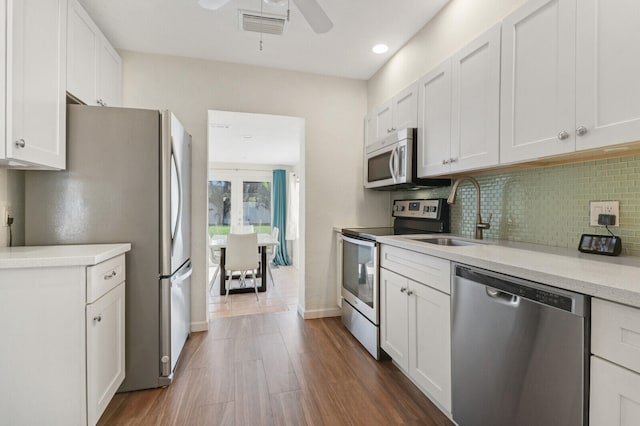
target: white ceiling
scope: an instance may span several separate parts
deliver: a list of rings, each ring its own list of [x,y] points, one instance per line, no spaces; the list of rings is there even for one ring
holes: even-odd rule
[[[209,163],[228,163],[280,165],[295,165],[299,163],[300,155],[300,146],[303,140],[304,128],[304,120],[300,118],[284,116],[220,111],[209,111]]]
[[[265,13],[285,13],[287,9],[255,0],[232,0],[217,11],[203,10],[195,0],[79,0],[115,48],[143,52],[173,55],[263,66],[360,79],[368,79],[446,4],[447,0],[317,0],[335,25],[327,34],[315,34],[291,0],[291,21],[285,25],[284,36],[264,35],[264,50],[259,50],[259,33],[240,31],[239,26],[238,9],[260,10],[261,2]],[[370,51],[376,43],[386,43],[390,48],[387,53],[378,56]]]

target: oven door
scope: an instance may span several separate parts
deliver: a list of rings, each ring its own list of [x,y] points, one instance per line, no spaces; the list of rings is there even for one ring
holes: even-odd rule
[[[375,242],[352,238],[343,235],[342,264],[342,297],[351,305],[375,325],[379,325],[378,302],[378,248]]]
[[[411,179],[410,172],[410,161],[408,161],[408,156],[407,139],[388,145],[371,152],[367,152],[365,166],[365,188],[373,188],[386,187],[398,184],[403,184],[407,182]]]

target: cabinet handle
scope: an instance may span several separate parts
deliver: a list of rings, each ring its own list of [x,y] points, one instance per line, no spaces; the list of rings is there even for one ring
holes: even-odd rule
[[[400,289],[401,294],[402,293],[404,293],[407,289],[408,288],[402,287]]]
[[[414,292],[412,290],[408,290],[407,293],[408,296],[411,296]]]
[[[450,159],[448,160],[442,160],[442,165],[445,165],[450,164]]]
[[[565,140],[569,138],[569,133],[563,130],[564,131],[559,132],[557,136],[558,139],[561,140]]]
[[[576,128],[576,133],[578,136],[582,136],[586,134],[588,131],[588,129],[584,126],[578,126],[580,127]]]
[[[456,162],[459,160],[456,158],[450,158],[449,162],[450,162],[451,164]]]
[[[107,106],[107,104],[103,99],[99,99],[95,102],[100,106]]]
[[[21,138],[16,141],[15,144],[17,148],[25,148],[26,144],[24,139]]]
[[[104,280],[108,280],[111,279],[117,275],[117,273],[114,269],[111,273],[103,276]]]
[[[102,318],[101,314],[98,315],[93,318],[94,323],[95,322],[101,322]]]

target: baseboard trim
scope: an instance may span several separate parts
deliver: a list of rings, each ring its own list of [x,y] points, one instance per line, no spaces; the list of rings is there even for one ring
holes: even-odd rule
[[[320,309],[304,310],[304,312],[298,312],[304,319],[313,319],[329,317],[334,317],[341,316],[341,307],[333,307],[331,308],[324,308]]]
[[[201,321],[199,322],[191,322],[190,327],[191,332],[197,332],[208,331],[209,327],[208,326],[208,321]]]

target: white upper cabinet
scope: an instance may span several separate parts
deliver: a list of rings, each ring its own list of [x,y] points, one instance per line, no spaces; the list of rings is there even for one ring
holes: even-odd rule
[[[500,53],[500,26],[499,23],[453,56],[452,61],[451,158],[450,163],[452,172],[475,169],[487,166],[497,165],[499,161]]]
[[[6,92],[5,88],[6,76],[6,0],[0,0],[0,104],[6,107]],[[4,147],[6,144],[6,113],[0,113],[0,138],[0,160],[4,159],[5,151]]]
[[[575,0],[531,0],[504,20],[502,31],[502,50],[500,163],[509,163],[575,151],[574,119],[575,115]]]
[[[417,171],[418,177],[434,176],[497,165],[499,161],[500,51],[500,25],[496,25],[419,80]]]
[[[77,99],[89,105],[121,106],[121,59],[117,53],[77,0],[70,0],[68,12],[68,54],[67,91]]]
[[[450,165],[451,151],[450,147],[451,139],[451,60],[449,59],[421,78],[418,83],[419,98],[418,113],[417,176],[422,177],[444,174],[450,172]]]
[[[67,4],[67,0],[6,0],[6,137],[4,145],[5,149],[0,149],[0,163],[6,166],[23,165],[36,168],[64,169],[66,161],[66,98],[65,100]]]
[[[417,100],[418,96],[416,83],[415,83],[404,89],[391,99],[375,110],[372,117],[373,122],[369,128],[374,130],[369,132],[369,136],[367,141],[367,145],[371,145],[381,141],[394,131],[405,128],[417,127]]]
[[[640,140],[640,50],[637,43],[640,39],[640,27],[637,20],[640,15],[640,1],[613,1],[579,0],[577,9],[576,68],[576,149],[586,149]]]

